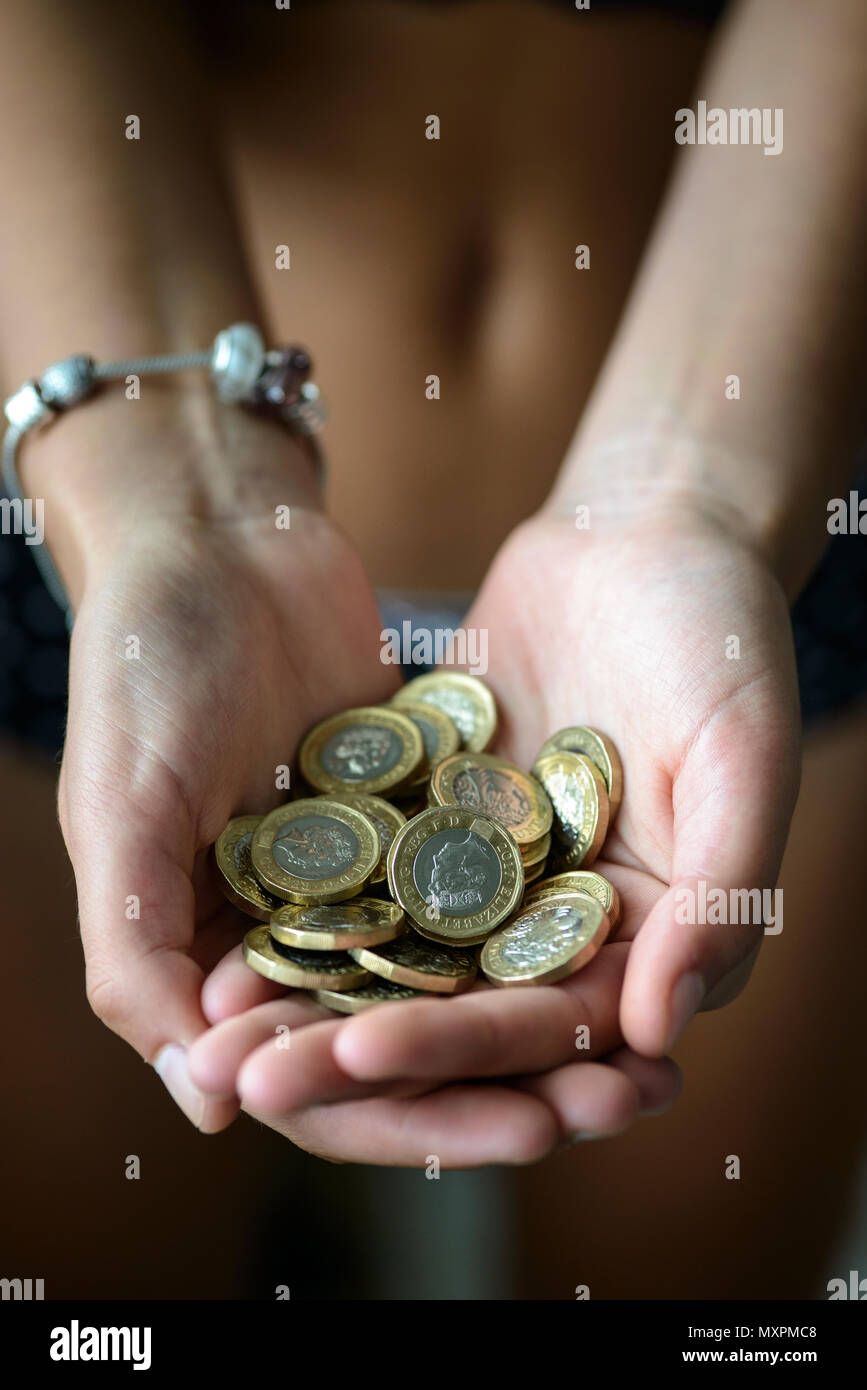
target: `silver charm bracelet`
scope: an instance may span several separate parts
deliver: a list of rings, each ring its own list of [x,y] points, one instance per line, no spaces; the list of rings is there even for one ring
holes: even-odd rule
[[[223,403],[247,405],[282,421],[294,433],[304,438],[311,450],[319,487],[324,483],[324,461],[314,436],[326,421],[318,388],[309,378],[312,363],[304,348],[290,347],[267,351],[261,334],[253,324],[238,323],[219,332],[210,351],[96,363],[86,355],[73,355],[49,366],[36,381],[28,381],[6,400],[4,408],[7,424],[2,447],[2,477],[7,498],[23,502],[16,460],[21,439],[30,431],[47,424],[66,411],[93,395],[101,383],[122,380],[130,376],[156,375],[196,369],[210,370],[217,398]],[[72,627],[72,615],[63,583],[44,542],[34,548],[34,559],[49,592],[66,614],[68,627]]]

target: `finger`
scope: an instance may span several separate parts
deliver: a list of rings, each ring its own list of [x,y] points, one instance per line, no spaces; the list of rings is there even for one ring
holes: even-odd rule
[[[247,965],[243,957],[242,945],[238,944],[218,962],[204,983],[201,995],[202,1012],[211,1024],[215,1024],[287,994],[287,988],[258,974]]]
[[[662,1114],[670,1108],[679,1096],[682,1086],[682,1073],[676,1063],[670,1058],[651,1059],[640,1056],[627,1047],[623,1047],[608,1055],[605,1060],[607,1066],[619,1070],[631,1080],[638,1090],[639,1100],[639,1115],[646,1116]]]
[[[335,1037],[346,1021],[331,1019],[311,1023],[291,1033],[290,1047],[280,1048],[271,1036],[243,1059],[236,1076],[236,1089],[243,1108],[257,1114],[275,1115],[288,1113],[305,1107],[367,1096],[382,1090],[382,1086],[348,1076],[335,1059],[333,1047]],[[427,1087],[417,1082],[408,1084],[404,1081],[393,1086],[395,1093],[415,1093]]]
[[[202,1133],[213,1134],[225,1129],[236,1117],[240,1109],[240,1103],[234,1098],[208,1096],[200,1090],[193,1080],[189,1068],[187,1050],[176,1044],[166,1044],[159,1051],[154,1061],[154,1069],[178,1106],[187,1117]]]
[[[95,1014],[153,1064],[178,1104],[196,1125],[211,1132],[229,1122],[237,1108],[207,1101],[190,1082],[184,1048],[208,1026],[199,1004],[203,973],[190,954],[197,921],[192,875],[197,871],[196,831],[179,777],[155,752],[147,734],[148,701],[135,697],[135,686],[122,659],[118,665],[109,638],[88,647],[88,616],[82,609],[73,639],[70,670],[70,714],[58,796],[61,825],[76,877],[88,997]]]
[[[236,1099],[238,1073],[247,1056],[269,1041],[281,1052],[291,1047],[293,1030],[329,1017],[327,1010],[301,994],[293,993],[283,998],[267,1003],[219,1023],[198,1037],[188,1049],[188,1064],[191,1078],[195,1086],[206,1095],[227,1099]]]
[[[621,1016],[624,1038],[636,1051],[653,1058],[668,1052],[698,1009],[729,1000],[745,982],[763,936],[763,909],[772,902],[760,896],[775,883],[797,790],[797,748],[788,721],[773,722],[763,709],[764,686],[752,685],[726,708],[725,716],[705,726],[687,756],[674,783],[674,844],[671,887],[657,902],[634,940],[624,983]],[[753,729],[762,730],[758,745]]]
[[[590,964],[563,983],[549,987],[477,990],[449,1000],[417,1001],[375,1009],[349,1019],[335,1039],[335,1058],[346,1073],[368,1081],[404,1076],[433,1080],[525,1073],[553,1067],[575,1054],[577,1029],[587,1027],[589,1047],[581,1056],[592,1056],[609,1051],[619,1043],[618,1004],[628,945],[605,946]]]
[[[189,954],[194,932],[194,902],[188,867],[177,863],[174,850],[167,852],[155,831],[134,808],[126,807],[109,830],[84,842],[72,836],[71,850],[78,886],[80,924],[86,962],[88,997],[97,1016],[151,1061],[166,1042],[187,1044],[207,1025],[198,1003],[204,976]]]
[[[466,1169],[492,1164],[526,1164],[540,1160],[556,1145],[560,1131],[550,1108],[536,1097],[507,1087],[457,1085],[436,1090],[412,1099],[372,1098],[307,1108],[287,1116],[251,1112],[310,1153],[340,1161],[397,1167],[430,1168],[435,1159],[441,1169]]]
[[[606,1057],[604,1063],[573,1062],[536,1077],[520,1077],[513,1084],[545,1101],[557,1119],[564,1137],[570,1142],[614,1135],[628,1128],[638,1115],[661,1114],[673,1104],[681,1088],[681,1072],[670,1059],[653,1060],[640,1057],[627,1048],[621,1048]]]
[[[639,1113],[640,1097],[638,1086],[625,1072],[602,1063],[572,1062],[539,1076],[521,1078],[515,1082],[516,1087],[544,1101],[558,1121],[561,1136],[571,1140],[607,1137],[622,1132],[631,1125]]]
[[[226,1127],[238,1113],[238,1104],[212,1100],[199,1092],[190,1078],[185,1048],[208,1026],[199,1004],[203,975],[200,966],[186,953],[194,932],[192,887],[187,873],[159,847],[148,843],[148,830],[134,815],[127,815],[99,842],[100,854],[88,850],[75,856],[82,940],[85,952],[88,999],[96,1015],[150,1061],[178,1106],[201,1132],[214,1133]],[[140,916],[127,919],[124,908],[134,894]],[[146,870],[141,870],[141,855],[146,859]]]

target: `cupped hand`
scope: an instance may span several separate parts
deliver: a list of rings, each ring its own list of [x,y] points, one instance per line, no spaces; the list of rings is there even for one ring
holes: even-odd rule
[[[379,661],[379,620],[374,597],[356,555],[343,535],[316,511],[293,506],[290,529],[277,529],[273,510],[237,523],[183,517],[143,519],[111,553],[109,562],[91,564],[71,640],[69,714],[59,791],[59,817],[76,876],[89,999],[97,1015],[157,1066],[174,1095],[201,1129],[220,1129],[237,1111],[236,1100],[211,1102],[191,1086],[183,1050],[208,1026],[199,1001],[206,973],[241,939],[250,922],[223,900],[207,860],[208,849],[232,814],[266,809],[288,799],[279,770],[292,764],[301,734],[314,722],[335,709],[387,699],[398,680],[394,670]]]
[[[489,671],[502,716],[498,749],[529,767],[544,739],[563,725],[588,722],[612,735],[625,765],[625,802],[596,867],[616,884],[624,904],[623,921],[596,961],[563,985],[528,991],[479,990],[453,1000],[390,1006],[347,1020],[321,1019],[303,1041],[309,1070],[276,1046],[271,1013],[258,1014],[262,987],[244,978],[241,962],[230,957],[207,984],[204,1009],[218,1026],[194,1053],[194,1069],[203,1086],[228,1094],[235,1085],[247,1104],[302,1143],[366,1161],[422,1162],[420,1135],[461,1163],[536,1156],[569,1132],[614,1132],[640,1111],[669,1102],[677,1089],[670,1063],[640,1074],[652,1097],[622,1086],[617,1064],[664,1058],[695,1011],[725,1003],[743,987],[762,937],[761,921],[734,925],[684,921],[684,890],[765,888],[774,883],[796,794],[799,763],[799,721],[789,622],[784,596],[764,561],[716,519],[694,512],[645,519],[592,534],[546,518],[527,523],[504,546],[466,623],[488,632]],[[464,1081],[498,1083],[471,1091],[478,1125],[468,1125]],[[590,1049],[577,1051],[576,1036],[586,1024]],[[548,1105],[549,1114],[525,1106],[529,1096]],[[243,1025],[233,1019],[248,1002],[253,1010]]]
[[[729,1002],[744,985],[763,937],[762,921],[732,922],[737,890],[769,889],[775,880],[797,791],[800,759],[797,691],[788,613],[782,592],[764,560],[717,518],[692,511],[640,518],[593,532],[577,531],[558,519],[538,518],[520,528],[501,551],[465,624],[487,632],[491,683],[503,717],[497,749],[529,768],[545,738],[563,726],[589,723],[613,737],[625,767],[625,799],[596,868],[615,882],[624,905],[623,922],[593,962],[571,979],[548,989],[478,991],[449,1002],[391,1006],[310,1031],[307,1043],[326,1038],[328,1081],[323,1096],[344,1094],[350,1077],[359,1087],[439,1084],[433,1104],[455,1094],[456,1127],[466,1120],[464,1078],[497,1078],[516,1093],[547,1104],[561,1133],[622,1127],[643,1105],[617,1086],[616,1068],[657,1067],[640,1077],[667,1105],[678,1090],[675,1075],[664,1058],[696,1011]],[[306,1093],[298,1075],[262,1040],[238,1073],[241,1092],[289,1114]],[[355,1114],[391,1118],[404,1145],[417,1142],[412,1124],[395,1102],[379,1112],[361,1089]],[[529,1110],[514,1116],[535,1156],[551,1143],[550,1119]],[[726,894],[726,921],[701,922],[699,881]],[[590,1050],[576,1054],[576,1034],[586,1024]],[[228,960],[219,987],[235,988]],[[490,1102],[499,1116],[507,1093]],[[424,1097],[409,1116],[426,1114]]]
[[[764,559],[718,517],[694,508],[634,516],[625,522],[580,530],[558,518],[536,518],[515,532],[497,560],[466,624],[488,630],[489,675],[503,714],[501,750],[530,767],[544,739],[561,727],[582,723],[611,735],[625,765],[623,804],[596,867],[618,885],[628,910],[617,941],[631,941],[618,1012],[625,1042],[642,1056],[660,1057],[672,1047],[695,1011],[726,1003],[743,988],[763,937],[762,921],[746,922],[737,890],[770,889],[775,882],[798,789],[800,770],[800,724],[791,628],[784,594]],[[546,1038],[566,1056],[570,1041],[540,999],[524,1024],[528,1052]],[[725,893],[724,920],[701,922],[702,882]]]

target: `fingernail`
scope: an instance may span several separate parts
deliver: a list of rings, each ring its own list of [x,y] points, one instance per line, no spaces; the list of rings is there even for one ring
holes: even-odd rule
[[[602,1133],[584,1132],[580,1131],[571,1134],[562,1139],[557,1147],[562,1148],[568,1148],[576,1145],[582,1142],[601,1139],[609,1136]]]
[[[177,1105],[197,1129],[201,1129],[205,1108],[205,1096],[192,1084],[187,1064],[185,1049],[178,1044],[166,1044],[160,1051],[154,1061],[154,1068]]]
[[[665,1052],[669,1051],[697,1011],[705,995],[705,985],[700,975],[693,971],[683,976],[676,985],[671,996],[669,1029],[665,1045]]]

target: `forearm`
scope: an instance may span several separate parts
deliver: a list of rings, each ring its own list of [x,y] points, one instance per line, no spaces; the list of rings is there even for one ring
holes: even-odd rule
[[[736,9],[695,95],[710,107],[783,108],[784,144],[780,155],[765,156],[759,146],[686,146],[626,315],[551,500],[559,510],[594,498],[600,512],[630,509],[641,499],[677,499],[697,495],[728,514],[768,556],[790,593],[797,591],[826,541],[827,498],[845,488],[863,415],[867,308],[867,12],[860,0],[837,0],[829,6],[755,0]],[[733,375],[739,379],[739,399],[726,387]]]
[[[4,395],[60,357],[82,351],[101,359],[200,349],[209,345],[218,329],[240,319],[260,320],[221,167],[215,110],[199,74],[194,42],[164,6],[149,6],[144,15],[98,2],[70,8],[52,0],[4,5],[0,92],[0,165],[8,212],[0,225],[0,368]],[[296,468],[303,488],[310,463],[282,429],[216,403],[203,372],[142,380],[140,400],[127,401],[122,383],[112,386],[52,428],[25,441],[21,473],[28,492],[46,497],[47,535],[63,568],[74,565],[84,526],[95,530],[120,500],[131,519],[147,504],[173,510],[227,507],[260,484],[270,498],[275,478]],[[126,117],[140,119],[140,139],[126,139]]]

